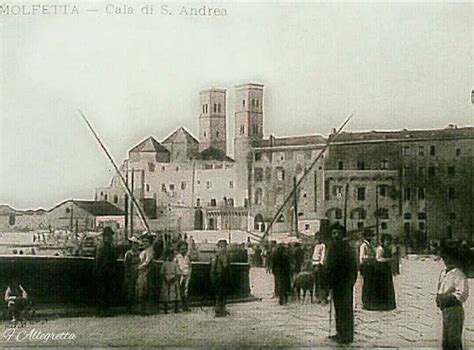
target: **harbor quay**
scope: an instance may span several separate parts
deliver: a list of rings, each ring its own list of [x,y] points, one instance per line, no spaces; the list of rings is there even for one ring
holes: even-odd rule
[[[118,315],[106,318],[90,317],[67,317],[55,315],[55,310],[45,310],[45,314],[37,316],[37,322],[28,322],[14,329],[10,322],[4,321],[0,346],[73,346],[78,347],[103,346],[126,347],[179,346],[205,347],[214,346],[281,346],[304,347],[333,347],[334,343],[327,340],[330,330],[334,334],[334,314],[330,326],[330,306],[313,303],[307,298],[304,302],[292,299],[284,306],[278,305],[278,299],[273,297],[274,287],[273,275],[262,268],[250,268],[250,291],[256,299],[249,302],[228,304],[229,316],[224,318],[215,318],[212,306],[193,306],[190,312],[169,315],[157,314],[147,316],[131,315]],[[394,278],[397,308],[391,311],[369,311],[355,308],[355,335],[353,347],[441,347],[441,313],[435,304],[436,286],[439,273],[444,267],[442,262],[433,256],[409,255],[401,263],[401,274]],[[466,348],[474,346],[473,299],[469,298],[465,304],[464,343]],[[474,281],[469,278],[469,287],[473,291]]]

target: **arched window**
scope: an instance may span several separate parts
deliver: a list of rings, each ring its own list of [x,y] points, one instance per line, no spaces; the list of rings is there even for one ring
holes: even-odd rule
[[[219,102],[218,107],[218,113],[221,113],[221,105]]]
[[[217,104],[214,104],[213,109],[214,109],[214,113],[218,112],[217,111]]]
[[[263,199],[263,190],[261,188],[257,188],[255,192],[255,204],[258,205],[262,205]]]

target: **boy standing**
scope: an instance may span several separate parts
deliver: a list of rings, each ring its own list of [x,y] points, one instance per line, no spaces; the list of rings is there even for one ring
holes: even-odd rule
[[[469,291],[467,277],[459,267],[460,265],[457,249],[450,247],[445,249],[441,256],[447,268],[441,272],[438,283],[436,300],[437,306],[442,310],[443,326],[443,338],[442,343],[443,349],[462,349],[462,334],[464,318],[464,312],[462,304],[468,299]]]

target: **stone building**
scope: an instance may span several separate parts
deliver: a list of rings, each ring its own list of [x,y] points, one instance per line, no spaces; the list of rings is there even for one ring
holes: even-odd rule
[[[393,196],[397,198],[398,217],[395,223],[388,220],[386,230],[391,233],[408,235],[420,232],[429,238],[438,239],[445,237],[449,239],[468,239],[473,230],[473,173],[474,127],[458,128],[450,124],[446,129],[430,130],[409,130],[382,132],[377,131],[352,133],[342,133],[330,147],[330,157],[326,158],[325,169],[335,172],[355,171],[361,173],[373,171],[388,171],[398,175],[390,185],[393,189]],[[365,189],[370,192],[370,188]]]
[[[268,229],[270,222],[275,221],[269,233],[283,232],[312,234],[320,229],[321,220],[346,223],[349,230],[360,230],[370,227],[379,234],[407,235],[421,232],[432,238],[467,238],[473,231],[472,215],[473,190],[473,128],[458,128],[454,126],[438,130],[418,130],[355,132],[344,132],[329,146],[313,166],[313,162],[325,146],[329,138],[318,135],[283,137],[265,136],[264,131],[264,85],[250,83],[235,86],[234,109],[234,157],[227,156],[227,113],[226,90],[214,88],[200,92],[199,125],[199,140],[181,127],[160,142],[150,136],[131,149],[120,167],[125,179],[144,211],[153,229],[206,230],[241,229],[262,233]],[[136,212],[118,177],[114,175],[109,186],[96,189],[95,199],[112,203],[125,211],[125,226],[139,226]],[[292,196],[293,186],[304,176],[303,182]],[[285,207],[274,221],[279,208],[286,201]]]

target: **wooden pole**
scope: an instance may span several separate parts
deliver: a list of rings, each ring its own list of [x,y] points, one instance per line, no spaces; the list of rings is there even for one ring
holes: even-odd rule
[[[346,229],[347,231],[347,215],[348,199],[349,187],[349,183],[346,183],[345,189],[344,202],[344,226]]]
[[[132,237],[134,233],[134,208],[132,204],[130,207],[130,236]],[[132,168],[131,177],[131,194],[133,197],[134,189],[134,168]]]
[[[293,178],[293,182],[294,202],[294,231],[297,238],[298,236],[298,207],[297,188],[297,183],[296,176],[294,176]]]

